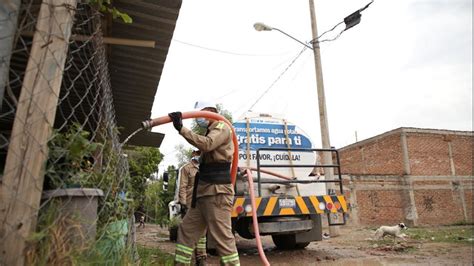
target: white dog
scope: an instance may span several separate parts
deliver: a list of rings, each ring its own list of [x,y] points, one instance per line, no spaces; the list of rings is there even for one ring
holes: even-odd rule
[[[375,232],[375,239],[378,240],[383,239],[386,235],[390,235],[394,237],[395,239],[398,238],[405,240],[406,234],[405,234],[400,231],[405,230],[407,230],[406,224],[402,223],[397,224],[399,225],[391,226],[382,226],[378,228]]]

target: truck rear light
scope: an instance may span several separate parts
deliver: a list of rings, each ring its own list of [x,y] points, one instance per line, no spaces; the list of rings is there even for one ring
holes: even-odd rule
[[[244,210],[245,209],[241,206],[237,206],[236,209],[235,209],[238,214],[241,214]]]
[[[245,212],[250,213],[252,210],[252,206],[249,204],[245,206]]]
[[[326,207],[328,210],[332,210],[334,206],[332,203],[328,202],[326,205]]]
[[[320,210],[325,210],[326,206],[325,203],[321,202],[320,201],[319,205],[318,205]]]
[[[340,210],[342,206],[341,205],[339,202],[335,202],[337,203],[334,203],[334,205],[337,210]]]

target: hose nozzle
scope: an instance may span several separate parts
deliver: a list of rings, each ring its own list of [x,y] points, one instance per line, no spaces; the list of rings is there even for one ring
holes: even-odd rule
[[[152,126],[153,128],[152,124],[152,120],[150,119],[148,120],[144,120],[146,121],[141,122],[141,126],[143,130],[151,130]]]

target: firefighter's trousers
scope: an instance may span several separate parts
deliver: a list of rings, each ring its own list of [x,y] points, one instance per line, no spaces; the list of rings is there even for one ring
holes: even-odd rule
[[[192,260],[193,249],[200,238],[204,234],[207,228],[209,234],[215,239],[217,251],[220,257],[221,265],[240,265],[238,253],[236,248],[235,241],[231,226],[231,214],[233,199],[233,195],[221,194],[210,196],[206,196],[198,198],[196,203],[196,207],[189,209],[181,224],[179,225],[175,256],[175,265],[190,265]]]

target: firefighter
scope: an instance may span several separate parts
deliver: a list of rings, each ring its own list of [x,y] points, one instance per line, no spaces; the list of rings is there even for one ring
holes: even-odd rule
[[[199,166],[200,150],[193,150],[192,153],[190,162],[189,162],[180,168],[180,178],[178,196],[178,203],[180,206],[181,216],[183,219],[187,211],[187,210],[191,208],[192,197],[195,177],[196,173],[198,172]],[[200,238],[196,247],[196,261],[202,265],[205,261],[207,257],[206,250],[206,233]]]
[[[240,265],[240,262],[231,225],[231,212],[233,201],[234,191],[231,183],[230,170],[233,155],[232,130],[225,122],[201,118],[196,119],[197,124],[208,130],[204,136],[194,133],[182,125],[182,112],[175,112],[169,114],[175,128],[190,144],[201,150],[201,162],[196,176],[192,202],[192,206],[187,213],[179,227],[175,255],[175,265],[191,265],[193,247],[206,230],[215,239],[217,252],[220,256],[221,265]],[[217,113],[217,106],[212,102],[200,101],[195,104],[196,109]]]

